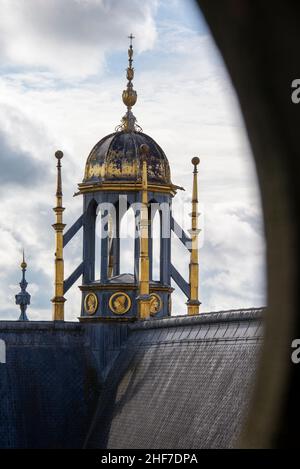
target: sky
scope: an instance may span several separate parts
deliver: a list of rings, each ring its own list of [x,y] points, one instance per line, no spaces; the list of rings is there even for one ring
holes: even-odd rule
[[[173,202],[175,218],[188,229],[190,221],[187,214],[191,199],[192,167],[190,160],[194,156],[200,156],[199,188],[201,235],[200,264],[200,296],[202,312],[265,306],[265,242],[259,191],[254,164],[236,96],[221,58],[206,24],[192,0],[46,0],[0,0],[0,208],[0,319],[15,319],[20,315],[13,296],[19,291],[21,253],[24,246],[28,265],[27,276],[28,290],[33,297],[27,315],[33,320],[50,320],[52,316],[54,261],[54,232],[52,228],[56,171],[54,153],[58,148],[64,152],[63,166],[64,220],[69,228],[82,212],[82,199],[72,196],[83,178],[85,162],[92,146],[104,136],[114,131],[125,111],[120,95],[126,84],[125,71],[127,64],[128,34],[134,33],[134,87],[139,94],[134,113],[143,131],[155,139],[164,150],[169,160],[173,182],[185,188],[185,192],[179,191]],[[65,273],[67,277],[81,261],[82,241],[80,233],[65,249]],[[187,280],[189,255],[175,237],[172,241],[172,262]],[[66,296],[65,312],[67,320],[76,320],[80,313],[80,291],[75,284]],[[177,289],[173,294],[173,314],[186,314],[185,297]]]

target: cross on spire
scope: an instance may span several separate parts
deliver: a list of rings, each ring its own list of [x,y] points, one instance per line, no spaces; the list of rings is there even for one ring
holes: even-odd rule
[[[134,72],[133,63],[133,56],[134,52],[133,49],[132,42],[135,38],[132,33],[128,37],[130,40],[130,44],[128,50],[128,66],[126,70],[126,76],[128,81],[127,86],[125,90],[123,90],[122,97],[123,102],[127,108],[127,112],[122,119],[122,124],[116,128],[116,130],[127,131],[129,132],[134,131],[139,131],[143,130],[136,124],[136,119],[132,112],[132,108],[135,104],[137,100],[137,94],[133,87]]]
[[[134,37],[132,34],[131,32],[130,36],[127,37],[130,39],[130,47],[132,47],[132,40],[135,39],[135,35]]]

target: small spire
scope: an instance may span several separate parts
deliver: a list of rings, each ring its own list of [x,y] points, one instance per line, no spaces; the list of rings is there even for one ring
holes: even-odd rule
[[[117,127],[117,130],[124,130],[129,132],[138,130],[139,131],[143,130],[136,123],[136,119],[132,112],[132,108],[135,104],[137,100],[137,92],[133,89],[133,85],[132,81],[134,77],[133,58],[133,47],[132,42],[135,37],[131,33],[129,37],[130,41],[128,52],[128,66],[126,72],[126,76],[128,81],[126,90],[123,91],[122,96],[123,103],[127,106],[127,113],[123,116],[121,125]]]
[[[22,261],[20,265],[21,269],[26,269],[27,267],[27,263],[25,262],[25,258],[24,247],[23,250],[23,256]]]
[[[21,288],[21,291],[16,295],[15,296],[16,304],[20,306],[21,313],[19,319],[19,321],[28,321],[28,316],[27,318],[26,311],[27,307],[30,303],[30,300],[31,296],[26,290],[28,284],[25,277],[26,267],[27,269],[27,264],[25,260],[25,256],[24,249],[23,250],[23,254],[22,261],[20,265],[20,266],[22,270],[22,279],[20,283],[19,284]]]
[[[150,307],[149,284],[150,278],[149,255],[149,242],[148,238],[149,234],[148,201],[148,183],[147,162],[147,158],[149,154],[149,146],[143,143],[140,147],[140,153],[142,164],[142,186],[140,218],[140,257],[139,280],[139,295],[137,298],[139,302],[139,318],[142,320],[146,320],[150,318]]]
[[[56,215],[56,222],[52,225],[55,231],[56,246],[55,257],[55,280],[54,284],[55,288],[55,297],[51,300],[53,304],[53,320],[64,320],[64,303],[66,300],[64,297],[64,270],[63,247],[63,231],[66,225],[63,222],[63,216],[64,208],[62,205],[62,200],[63,196],[62,189],[61,160],[63,157],[63,152],[59,150],[55,152],[55,157],[57,160],[57,178],[56,201],[56,205],[53,209]]]
[[[198,212],[198,170],[197,166],[198,166],[201,160],[197,157],[193,157],[191,161],[194,167],[193,174],[192,210],[191,216],[192,220],[192,225],[189,231],[191,238],[192,243],[191,248],[189,271],[189,277],[190,293],[189,298],[187,303],[188,309],[188,315],[194,315],[199,314],[200,303],[199,298],[199,270],[198,247],[198,236],[200,232],[198,228],[198,218],[200,214]]]

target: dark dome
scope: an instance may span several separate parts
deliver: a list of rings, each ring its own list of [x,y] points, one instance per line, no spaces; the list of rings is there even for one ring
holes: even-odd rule
[[[140,145],[145,144],[149,146],[149,152],[147,157],[148,177],[148,182],[158,184],[171,184],[169,163],[165,154],[161,148],[150,136],[138,131],[119,131],[105,137],[98,142],[91,151],[86,162],[85,173],[83,183],[97,183],[117,181],[126,182],[135,182],[141,180],[141,170]]]

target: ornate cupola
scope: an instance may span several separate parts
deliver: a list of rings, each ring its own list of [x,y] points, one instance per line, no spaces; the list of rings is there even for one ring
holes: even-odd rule
[[[82,226],[83,230],[83,261],[68,279],[64,280],[64,294],[82,274],[82,300],[80,321],[119,321],[166,317],[171,314],[172,277],[192,302],[188,309],[190,314],[197,314],[199,309],[197,295],[198,290],[189,285],[171,263],[171,230],[175,231],[185,246],[192,252],[192,239],[182,231],[178,231],[179,226],[172,217],[172,199],[180,187],[172,184],[169,163],[163,149],[149,136],[142,131],[132,110],[137,100],[137,94],[133,87],[134,77],[132,35],[129,35],[130,43],[128,51],[127,86],[122,95],[123,102],[127,108],[126,112],[115,131],[101,139],[92,149],[87,159],[83,180],[79,185],[77,194],[83,195],[83,213],[63,237],[63,247],[67,244]],[[129,210],[133,210],[135,223],[132,228],[134,240],[134,268],[132,274],[121,270],[121,258],[127,254],[121,248],[121,223]],[[159,222],[159,243],[158,276],[153,277],[153,219],[158,216]],[[60,278],[58,274],[56,284],[57,314],[54,307],[54,319],[61,319],[60,311],[65,300],[60,289]],[[60,233],[56,232],[58,249],[56,260],[56,272],[63,272],[63,257],[60,245]],[[197,256],[193,255],[191,280],[195,282]],[[96,228],[101,234],[100,247],[96,242]],[[99,262],[100,266],[95,265],[98,248],[101,253]],[[59,220],[59,230],[64,228],[61,216]],[[100,277],[95,276],[96,270],[100,270]],[[193,292],[192,299],[189,292]]]

